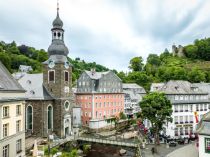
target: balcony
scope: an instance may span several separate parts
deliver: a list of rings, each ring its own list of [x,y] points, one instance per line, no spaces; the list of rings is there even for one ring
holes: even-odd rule
[[[200,109],[200,111],[203,111],[203,109]]]
[[[183,124],[183,121],[181,121],[180,124]]]
[[[193,123],[193,121],[190,121],[190,123]]]
[[[180,110],[180,112],[183,112],[183,110]]]
[[[175,124],[178,124],[178,122],[175,122]]]
[[[176,112],[178,112],[178,110],[173,111]]]
[[[187,121],[185,121],[185,123],[190,123]]]
[[[188,110],[185,110],[185,112],[188,112]]]

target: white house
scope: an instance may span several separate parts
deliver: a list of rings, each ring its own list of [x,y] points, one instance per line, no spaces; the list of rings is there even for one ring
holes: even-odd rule
[[[198,120],[200,120],[204,114],[208,112],[210,108],[210,102],[208,98],[208,93],[202,90],[195,84],[191,84],[190,82],[186,81],[179,80],[177,81],[170,81],[166,83],[160,83],[156,86],[154,83],[151,87],[151,91],[156,91],[165,93],[168,99],[171,101],[172,105],[173,112],[172,114],[173,122],[167,124],[169,125],[165,126],[165,131],[166,135],[171,135],[169,136],[177,138],[180,137],[189,137],[189,135],[191,135],[195,133],[196,127],[196,120],[193,112],[197,112],[198,118]]]
[[[204,115],[202,119],[198,125],[197,130],[198,135],[199,139],[199,157],[209,157],[210,155],[210,112],[208,112],[208,113]]]

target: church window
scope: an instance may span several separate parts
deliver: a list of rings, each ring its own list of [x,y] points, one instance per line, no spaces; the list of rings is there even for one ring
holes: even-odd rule
[[[54,37],[56,37],[56,32],[54,32]]]
[[[66,70],[64,74],[65,76],[65,81],[68,82],[69,80],[69,72],[67,71]]]
[[[55,81],[55,71],[49,71],[49,82],[54,81]]]
[[[28,106],[27,108],[26,115],[26,123],[27,121],[26,126],[27,130],[32,130],[33,118],[33,111],[32,106]]]
[[[65,110],[68,111],[69,110],[69,106],[70,106],[68,101],[67,100],[64,104]]]
[[[53,120],[52,122],[53,118],[53,111],[52,106],[48,106],[48,129],[52,129],[53,127]]]

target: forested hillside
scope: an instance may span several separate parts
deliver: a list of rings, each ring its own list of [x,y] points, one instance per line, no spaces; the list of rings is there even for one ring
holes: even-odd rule
[[[0,43],[0,59],[10,72],[17,72],[19,68],[20,65],[25,65],[32,66],[33,70],[31,73],[38,73],[42,72],[42,62],[46,61],[48,57],[48,55],[46,51],[42,49],[40,50],[35,49],[35,48],[23,45],[17,46],[15,42],[10,43],[6,43],[2,41]],[[96,62],[90,63],[88,63],[83,60],[79,60],[81,59],[79,58],[74,59],[68,58],[70,62],[73,66],[73,81],[78,78],[82,71],[86,70],[90,70],[91,68],[95,68],[97,72],[98,71],[105,71],[109,70],[109,69],[101,65],[94,63]]]
[[[206,39],[196,40],[193,44],[184,46],[184,53],[186,57],[180,57],[174,56],[167,49],[159,55],[155,54],[150,54],[148,55],[146,63],[143,60],[141,56],[135,57],[129,61],[128,59],[130,72],[126,73],[122,71],[121,72],[113,71],[126,83],[136,83],[144,87],[148,91],[150,86],[152,82],[165,82],[171,80],[187,80],[191,82],[210,82],[210,38],[204,38]],[[46,53],[43,49],[39,50],[35,49],[35,48],[23,45],[19,46],[14,42],[8,44],[2,41],[0,44],[0,59],[7,68],[12,72],[18,71],[19,65],[30,65],[33,69],[32,73],[38,73],[42,71],[42,62],[48,59],[47,51]],[[87,70],[94,68],[99,72],[109,70],[109,69],[101,65],[94,63],[88,63],[83,60],[80,60],[80,58],[73,59],[69,58],[70,63],[73,65],[73,81],[78,78],[82,71]]]
[[[131,63],[129,67],[132,71],[127,74],[123,72],[119,72],[118,75],[124,82],[134,82],[144,87],[148,90],[152,82],[165,82],[171,80],[187,80],[191,82],[210,82],[210,38],[205,38],[207,39],[195,40],[194,44],[188,45],[184,47],[184,53],[186,57],[181,57],[173,56],[171,52],[166,49],[164,52],[159,55],[155,54],[149,54],[145,65],[141,56],[132,58],[129,63]]]

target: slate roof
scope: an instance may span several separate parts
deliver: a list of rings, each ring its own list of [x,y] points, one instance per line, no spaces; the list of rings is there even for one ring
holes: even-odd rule
[[[86,74],[92,79],[98,80],[99,79],[104,75],[108,74],[110,71],[102,72],[95,72],[89,71],[85,71]]]
[[[18,91],[25,92],[25,91],[21,86],[13,77],[3,64],[0,61],[0,91]]]
[[[209,94],[210,97],[210,83],[194,83],[192,84],[198,87],[198,88],[205,92]]]
[[[173,80],[169,81],[155,90],[153,91],[165,92],[163,93],[170,94],[207,94],[207,93],[203,91],[193,84],[189,83],[191,82],[180,80]]]
[[[197,127],[197,131],[195,131],[199,134],[206,135],[210,135],[210,112],[209,112],[205,114],[202,119],[199,123]]]
[[[144,88],[135,83],[123,83],[123,89],[138,89],[141,91],[137,93],[145,93],[146,95],[146,92]]]
[[[25,74],[22,78],[18,79],[20,80],[18,81],[27,92],[26,91],[26,96],[28,99],[35,100],[52,100],[53,98],[48,92],[44,86],[43,85],[43,74],[41,73],[39,74]]]

